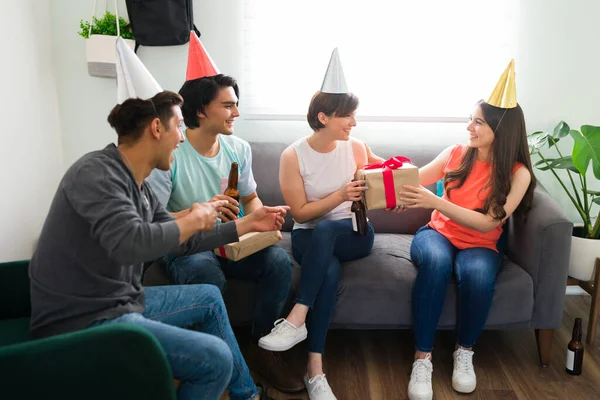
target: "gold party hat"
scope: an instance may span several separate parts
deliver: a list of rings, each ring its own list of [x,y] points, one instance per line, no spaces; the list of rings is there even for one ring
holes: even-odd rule
[[[503,73],[488,100],[487,103],[493,106],[506,109],[515,108],[517,105],[514,65],[514,58],[509,64]]]

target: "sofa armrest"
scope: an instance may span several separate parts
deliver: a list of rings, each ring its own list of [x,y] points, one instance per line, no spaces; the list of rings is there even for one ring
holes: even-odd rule
[[[540,188],[536,188],[531,209],[525,222],[514,218],[509,218],[508,251],[508,257],[531,275],[534,287],[534,308],[531,323],[533,328],[540,329],[557,329],[561,324],[570,254],[572,231],[573,224],[554,200]]]
[[[68,399],[176,399],[172,373],[166,357],[156,338],[143,328],[133,324],[124,323],[107,325],[76,332],[4,347],[0,349],[0,399],[43,399],[47,398]]]
[[[30,288],[28,272],[29,260],[0,263],[0,320],[5,319],[29,317],[31,313],[30,298]]]

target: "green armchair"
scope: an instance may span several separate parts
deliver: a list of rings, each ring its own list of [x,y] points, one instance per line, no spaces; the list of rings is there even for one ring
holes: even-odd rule
[[[175,399],[176,395],[172,373],[165,355],[156,339],[146,330],[133,324],[112,324],[43,339],[33,340],[29,334],[30,301],[29,290],[28,261],[0,263],[0,399],[36,399],[49,398],[72,399]]]

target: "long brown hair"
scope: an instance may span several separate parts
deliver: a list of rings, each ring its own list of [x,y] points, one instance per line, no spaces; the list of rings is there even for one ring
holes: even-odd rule
[[[519,105],[511,109],[505,109],[492,106],[481,100],[476,104],[481,108],[485,121],[495,134],[492,146],[492,161],[490,181],[481,191],[491,186],[491,192],[484,204],[483,208],[475,210],[486,215],[491,208],[494,219],[501,220],[506,217],[504,206],[511,187],[512,173],[515,163],[520,162],[529,170],[531,177],[531,182],[524,196],[514,214],[519,217],[523,218],[531,207],[536,180],[533,171],[527,141],[525,122],[523,112]],[[449,171],[444,178],[444,185],[447,197],[450,198],[450,192],[454,189],[462,187],[471,170],[477,155],[477,149],[469,147],[457,170]]]

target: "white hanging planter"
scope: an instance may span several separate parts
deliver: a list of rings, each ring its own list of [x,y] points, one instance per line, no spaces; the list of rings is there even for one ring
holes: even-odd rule
[[[85,42],[86,52],[86,58],[89,76],[108,77],[113,78],[117,76],[116,69],[116,40],[120,35],[120,29],[117,0],[114,0],[116,30],[118,36],[114,36],[95,34],[91,34],[93,22],[93,17],[96,7],[96,0],[94,0],[93,5],[92,17],[89,30],[88,37]],[[123,39],[128,46],[134,51],[135,41],[130,39]],[[107,1],[105,1],[105,14],[107,9]]]
[[[100,35],[94,34],[89,37],[85,42],[88,73],[91,76],[106,77],[116,77],[116,42],[117,36]],[[135,45],[135,41],[130,39],[123,39],[128,46],[133,50]]]
[[[570,262],[569,271],[568,275],[581,281],[587,281],[592,280],[596,258],[600,257],[600,239],[589,239],[572,236],[572,240]]]

